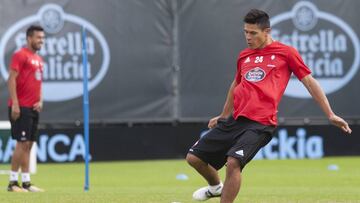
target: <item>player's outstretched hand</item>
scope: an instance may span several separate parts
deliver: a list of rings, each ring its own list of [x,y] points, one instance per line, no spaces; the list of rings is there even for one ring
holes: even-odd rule
[[[345,132],[349,134],[351,134],[352,130],[350,128],[348,124],[345,120],[338,116],[334,115],[329,118],[329,119],[332,124],[340,128]]]

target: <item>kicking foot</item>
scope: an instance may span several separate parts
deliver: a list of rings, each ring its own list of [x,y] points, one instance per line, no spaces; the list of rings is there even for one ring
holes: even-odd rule
[[[216,189],[212,190],[211,191],[209,186],[203,187],[197,190],[193,193],[193,199],[199,201],[204,201],[210,199],[208,198],[219,197],[220,198],[223,186],[221,183]]]

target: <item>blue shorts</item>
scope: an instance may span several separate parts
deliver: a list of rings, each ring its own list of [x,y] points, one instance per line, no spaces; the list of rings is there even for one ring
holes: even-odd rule
[[[238,159],[240,164],[242,170],[248,162],[251,161],[258,151],[264,146],[269,143],[276,128],[275,126],[267,126],[243,117],[239,117],[236,121],[231,115],[228,119],[219,119],[217,126],[208,132],[190,148],[189,152],[209,164],[217,170],[221,168],[225,165],[228,156]]]
[[[36,111],[31,108],[25,107],[20,107],[20,117],[15,121],[14,122],[11,118],[11,107],[9,107],[9,118],[11,125],[11,132],[12,138],[17,140],[18,141],[36,141],[36,135],[38,127],[39,117],[39,112]]]

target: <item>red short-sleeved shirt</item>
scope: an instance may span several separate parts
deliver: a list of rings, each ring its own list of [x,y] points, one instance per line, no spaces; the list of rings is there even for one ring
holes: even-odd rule
[[[33,107],[34,104],[40,100],[41,88],[43,68],[43,61],[41,57],[27,48],[24,47],[14,53],[11,60],[10,68],[15,71],[19,73],[16,80],[16,87],[17,95],[19,103],[19,106],[24,107]],[[11,97],[8,102],[8,106],[12,106],[12,102]]]
[[[277,111],[278,105],[285,90],[292,73],[300,80],[311,73],[310,69],[305,65],[299,53],[294,48],[276,41],[260,50],[245,49],[239,54],[236,77],[237,85],[234,90],[234,110],[233,115],[235,119],[242,116],[266,125],[277,125]]]

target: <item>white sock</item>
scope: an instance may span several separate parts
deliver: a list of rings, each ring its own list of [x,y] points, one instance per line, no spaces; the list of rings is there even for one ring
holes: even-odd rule
[[[30,173],[22,173],[22,180],[23,184],[25,182],[30,182]]]
[[[212,194],[213,193],[219,192],[219,187],[222,188],[223,187],[223,183],[221,181],[220,184],[216,185],[209,185],[209,190]]]
[[[13,171],[10,171],[10,175],[9,180],[12,181],[18,181],[18,172],[16,171],[17,172]]]

